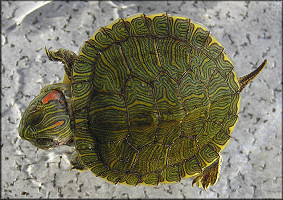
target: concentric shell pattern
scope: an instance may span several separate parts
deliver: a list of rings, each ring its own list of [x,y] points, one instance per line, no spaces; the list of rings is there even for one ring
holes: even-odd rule
[[[95,174],[115,183],[123,183],[134,185],[141,183],[155,185],[161,182],[173,182],[178,181],[182,178],[199,174],[219,157],[219,153],[229,141],[231,132],[237,121],[240,97],[238,92],[239,86],[232,64],[226,56],[222,46],[210,35],[209,31],[186,18],[170,16],[165,13],[149,16],[142,14],[124,19],[120,19],[108,26],[99,29],[82,47],[78,59],[74,65],[71,77],[75,123],[75,141],[76,149],[85,165]]]

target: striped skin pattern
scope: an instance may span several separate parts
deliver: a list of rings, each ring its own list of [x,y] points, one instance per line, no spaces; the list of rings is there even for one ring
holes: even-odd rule
[[[19,125],[19,136],[29,141],[40,148],[44,149],[48,149],[58,145],[59,141],[63,143],[67,142],[73,134],[70,125],[71,121],[65,103],[59,103],[66,101],[65,97],[67,97],[65,90],[69,91],[70,87],[68,84],[52,84],[44,87],[41,91],[39,95],[32,101],[27,109],[24,113],[22,117],[21,121]],[[50,91],[53,91],[53,96],[47,97],[51,94]],[[52,101],[57,98],[60,101]]]
[[[143,14],[124,19],[120,19],[108,26],[101,28],[82,46],[78,59],[74,65],[71,77],[75,125],[75,140],[76,150],[84,163],[94,174],[114,183],[123,183],[131,185],[144,184],[156,185],[162,182],[177,182],[182,178],[197,175],[219,158],[219,154],[229,140],[233,128],[237,122],[240,98],[239,93],[239,84],[234,73],[232,64],[224,53],[223,48],[205,29],[185,18],[170,16],[165,13],[148,16]]]

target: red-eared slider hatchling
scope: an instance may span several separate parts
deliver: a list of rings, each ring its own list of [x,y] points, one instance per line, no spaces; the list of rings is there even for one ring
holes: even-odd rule
[[[88,40],[84,43],[78,55],[66,49],[61,49],[54,51],[45,50],[50,60],[64,62],[65,74],[63,82],[45,86],[40,93],[30,104],[23,115],[19,127],[19,136],[41,149],[50,149],[60,145],[73,144],[75,149],[71,159],[72,167],[79,170],[89,169],[96,175],[116,184],[123,183],[130,185],[144,184],[156,185],[160,183],[177,182],[186,177],[195,177],[192,182],[205,189],[210,185],[214,185],[218,177],[221,160],[220,153],[231,138],[231,133],[238,119],[238,115],[241,92],[249,82],[259,74],[266,64],[266,60],[256,69],[252,73],[240,78],[236,77],[233,64],[227,57],[221,44],[213,38],[208,30],[186,18],[174,16],[164,13],[153,15],[140,14],[124,19],[120,19],[107,26],[101,28]]]

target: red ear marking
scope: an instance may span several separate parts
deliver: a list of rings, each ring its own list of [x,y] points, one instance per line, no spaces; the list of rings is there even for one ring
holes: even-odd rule
[[[55,99],[60,100],[60,98],[62,94],[62,93],[57,90],[54,90],[52,91],[48,94],[42,99],[43,104],[46,104],[47,103],[51,100]]]
[[[63,121],[59,121],[54,124],[50,126],[50,128],[54,128],[58,126],[60,126],[65,122]]]

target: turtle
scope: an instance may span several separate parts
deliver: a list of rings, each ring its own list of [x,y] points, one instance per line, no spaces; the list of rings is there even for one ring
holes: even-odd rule
[[[234,70],[234,66],[226,54],[221,44],[213,37],[207,29],[185,17],[175,16],[165,13],[149,15],[143,13],[124,18],[120,18],[109,25],[102,27],[83,43],[78,54],[62,48],[56,51],[52,51],[44,47],[47,57],[52,61],[58,61],[64,64],[65,75],[62,83],[56,83],[48,85],[42,88],[40,94],[33,99],[23,114],[19,126],[19,136],[41,149],[51,149],[60,145],[68,145],[74,147],[72,155],[70,159],[71,169],[76,169],[80,171],[89,170],[95,175],[115,184],[119,183],[136,186],[140,184],[151,185],[177,182],[186,177],[193,177],[192,183],[205,190],[216,183],[219,176],[220,165],[222,161],[220,153],[230,140],[232,132],[237,122],[240,102],[240,94],[247,84],[257,76],[267,64],[267,59],[251,73],[243,77],[237,78]]]

